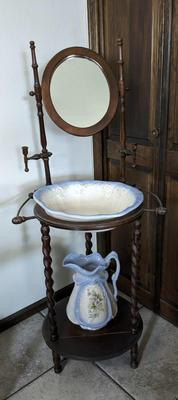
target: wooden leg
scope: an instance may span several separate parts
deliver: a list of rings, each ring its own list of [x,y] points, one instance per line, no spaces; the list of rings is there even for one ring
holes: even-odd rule
[[[92,240],[92,234],[88,232],[86,233],[85,234],[85,241],[86,251],[86,255],[88,255],[92,254],[92,246],[93,246],[92,242],[91,238]]]
[[[50,242],[50,230],[48,225],[43,224],[41,225],[42,241],[42,247],[43,257],[44,269],[45,279],[46,291],[48,311],[48,316],[50,327],[51,337],[51,341],[56,341],[58,337],[58,334],[56,320],[55,306],[54,295],[53,284],[54,282],[52,278],[53,271],[51,267],[52,262],[52,258],[50,256],[51,249]],[[54,364],[54,371],[57,373],[61,372],[62,369],[61,364],[60,355],[53,351],[52,353]]]
[[[60,373],[62,370],[61,359],[60,354],[59,356],[56,352],[52,351],[53,360],[54,364],[54,369],[55,373]]]
[[[138,312],[137,297],[136,293],[138,277],[138,272],[140,257],[140,248],[141,228],[141,224],[140,219],[139,219],[134,222],[133,226],[134,230],[133,234],[132,251],[132,255],[131,276],[131,315],[132,329],[132,333],[133,335],[137,333]],[[138,366],[138,347],[137,342],[131,349],[131,360],[130,364],[132,368],[137,368]]]
[[[131,349],[131,360],[130,364],[133,369],[136,369],[138,366],[138,344],[136,343]]]
[[[53,286],[54,282],[52,278],[53,271],[51,267],[52,262],[52,258],[50,256],[51,249],[50,242],[50,230],[48,225],[42,224],[41,228],[42,238],[42,250],[43,254],[44,272],[45,276],[46,294],[47,298],[48,314],[49,322],[50,324],[51,338],[52,341],[56,341],[58,337],[58,335],[56,321],[54,294]]]

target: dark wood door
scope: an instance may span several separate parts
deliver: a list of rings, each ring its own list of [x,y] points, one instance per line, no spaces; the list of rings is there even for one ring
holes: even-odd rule
[[[160,308],[162,314],[173,321],[178,324],[178,2],[173,0],[172,27],[171,55],[170,80],[169,105],[168,136],[167,145],[165,153],[165,170],[166,192],[166,204],[168,211],[165,222],[164,242],[163,253],[162,274]]]
[[[126,123],[128,147],[136,149],[136,161],[131,157],[127,158],[126,178],[128,183],[135,184],[145,192],[145,204],[147,208],[157,206],[146,193],[151,191],[159,195],[162,200],[166,202],[165,179],[166,164],[165,159],[167,132],[169,80],[169,57],[170,45],[172,0],[88,0],[88,6],[90,45],[93,49],[103,55],[110,65],[116,77],[117,75],[117,61],[118,57],[117,38],[124,38],[125,81],[127,89],[126,96]],[[164,218],[151,213],[145,213],[143,219],[141,264],[140,268],[139,299],[146,305],[159,311],[160,305],[160,294],[164,293],[164,300],[166,304],[165,294],[166,286],[161,284],[162,280],[167,283],[167,279],[166,266],[162,274],[162,259],[166,260],[166,254],[163,258]],[[95,179],[119,180],[120,176],[119,129],[119,119],[117,114],[107,130],[95,136],[94,141]],[[111,249],[118,251],[122,266],[122,276],[120,280],[120,288],[129,294],[130,288],[130,252],[131,230],[127,225],[124,229],[101,235],[98,240],[100,250],[107,252]],[[161,304],[161,311],[164,315],[165,305]]]

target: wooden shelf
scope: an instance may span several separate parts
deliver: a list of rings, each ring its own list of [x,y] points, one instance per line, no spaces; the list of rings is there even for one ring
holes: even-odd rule
[[[135,344],[136,344],[142,333],[143,325],[140,315],[138,315],[138,325],[136,334],[132,334],[131,330],[132,326],[131,322],[130,303],[124,299],[119,298],[118,305],[118,315],[105,327],[96,331],[85,330],[76,325],[72,324],[67,317],[66,312],[66,307],[69,297],[67,296],[58,302],[55,307],[56,313],[56,319],[59,336],[58,341],[52,342],[50,338],[50,326],[48,316],[45,319],[43,326],[43,336],[48,346],[57,353],[62,355],[67,358],[87,360],[94,361],[106,359],[114,357],[123,353],[130,349]]]
[[[137,342],[141,335],[143,327],[142,319],[137,312],[136,285],[138,277],[139,247],[141,232],[141,226],[140,217],[143,212],[143,206],[124,217],[113,220],[88,223],[63,221],[51,217],[46,214],[42,208],[36,206],[34,210],[35,215],[41,223],[42,243],[43,261],[45,269],[45,279],[48,307],[48,315],[45,320],[43,326],[43,335],[48,347],[52,350],[55,372],[59,373],[62,369],[60,355],[66,358],[97,361],[115,357],[131,349],[131,359],[130,364],[132,368],[137,368],[138,364],[138,349]],[[55,306],[54,299],[54,292],[52,275],[53,271],[51,267],[52,261],[50,254],[51,250],[50,237],[50,226],[57,228],[73,230],[79,230],[87,232],[85,235],[86,245],[86,254],[91,254],[92,250],[91,231],[103,229],[113,229],[120,225],[133,222],[132,258],[131,271],[131,292],[132,304],[123,299],[119,298],[118,307],[118,314],[105,328],[95,331],[84,330],[69,321],[66,314],[66,307],[69,293],[64,290],[60,301]]]
[[[129,213],[124,216],[117,218],[112,218],[107,220],[99,221],[86,222],[76,221],[67,221],[54,218],[46,213],[39,205],[36,205],[34,209],[34,214],[40,222],[45,223],[49,226],[50,226],[61,229],[70,230],[75,230],[79,231],[90,232],[94,230],[98,231],[103,230],[111,230],[120,226],[124,224],[132,222],[138,218],[142,215],[144,211],[143,204],[140,205],[142,206],[140,206],[133,211]]]

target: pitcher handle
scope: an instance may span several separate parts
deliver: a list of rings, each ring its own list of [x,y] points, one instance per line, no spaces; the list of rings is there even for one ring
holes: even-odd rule
[[[112,251],[112,252],[108,254],[105,258],[106,263],[109,265],[110,261],[112,260],[110,259],[114,259],[116,263],[116,270],[113,274],[112,277],[112,281],[114,292],[114,297],[116,301],[117,299],[118,291],[116,283],[119,275],[120,273],[120,263],[117,253],[114,251]]]

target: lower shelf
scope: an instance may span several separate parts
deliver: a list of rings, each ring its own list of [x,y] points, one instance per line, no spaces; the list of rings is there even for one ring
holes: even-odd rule
[[[43,336],[48,346],[57,353],[67,358],[95,361],[103,360],[114,357],[123,353],[130,349],[138,340],[142,334],[143,324],[140,315],[138,317],[138,326],[136,335],[131,333],[131,326],[130,303],[124,299],[119,298],[118,305],[118,315],[105,327],[96,331],[83,330],[78,326],[71,323],[68,319],[66,313],[66,307],[69,297],[65,297],[56,304],[56,318],[59,335],[58,341],[52,342],[50,339],[50,328],[48,316],[45,319],[43,326]]]

